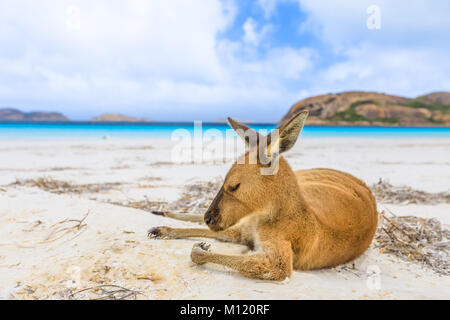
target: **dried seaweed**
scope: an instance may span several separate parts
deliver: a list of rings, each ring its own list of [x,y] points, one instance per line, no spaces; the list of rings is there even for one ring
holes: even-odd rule
[[[65,219],[50,226],[50,231],[48,235],[42,240],[34,244],[29,244],[29,242],[22,240],[21,243],[16,242],[4,243],[0,243],[0,246],[15,246],[21,248],[34,248],[38,245],[47,244],[52,243],[62,238],[67,235],[73,235],[65,241],[70,241],[76,238],[83,233],[86,229],[87,225],[85,221],[90,213],[89,211],[80,219]],[[26,232],[29,232],[33,231],[34,227],[41,225],[42,221],[38,220],[30,229],[23,230]]]
[[[109,284],[107,285],[102,285],[91,287],[85,288],[72,293],[67,297],[70,299],[83,299],[88,295],[94,295],[94,298],[90,298],[90,300],[124,300],[128,298],[136,299],[138,294],[142,294],[140,291],[129,289],[122,286]]]
[[[67,235],[72,233],[74,236],[70,240],[74,239],[82,233],[87,226],[84,222],[90,213],[89,210],[82,219],[65,219],[55,224],[50,227],[51,230],[47,237],[42,241],[39,242],[39,244],[44,244],[48,243],[53,242]]]
[[[404,186],[395,186],[381,179],[377,183],[372,185],[371,188],[378,202],[393,204],[429,204],[446,203],[450,203],[450,192],[429,193],[424,191],[416,190],[410,187]]]
[[[378,229],[375,236],[376,241],[375,246],[381,249],[381,253],[390,253],[404,260],[418,262],[429,267],[439,274],[445,275],[449,275],[450,259],[450,230],[444,228],[438,220],[433,218],[429,219],[412,216],[397,216],[391,213],[389,218],[386,213],[382,211]]]
[[[16,180],[12,185],[24,186],[33,187],[37,187],[48,192],[58,194],[72,194],[95,193],[100,193],[107,192],[118,187],[122,183],[108,183],[86,184],[75,185],[68,182],[56,180],[51,178],[37,178],[39,179]]]
[[[206,182],[198,182],[188,185],[185,189],[180,199],[174,202],[169,204],[165,210],[174,212],[194,214],[198,214],[203,215],[206,209],[207,209],[219,190],[221,185],[223,182],[221,179],[217,178],[213,180]]]
[[[360,270],[356,269],[355,264],[354,262],[350,262],[345,264],[337,266],[333,268],[336,272],[341,273],[347,273],[357,277],[360,278],[363,276],[364,272]]]
[[[147,211],[147,212],[151,212],[160,210],[168,205],[167,202],[157,201],[150,201],[147,197],[143,197],[146,199],[139,201],[131,201],[127,200],[118,202],[119,201],[107,201],[110,203],[116,205]]]
[[[150,201],[147,197],[145,200],[137,201],[110,202],[113,204],[142,210],[156,214],[170,217],[173,214],[177,216],[177,219],[196,222],[202,222],[204,213],[217,193],[222,183],[221,179],[217,179],[207,182],[197,182],[186,186],[180,199],[171,203],[156,201]]]

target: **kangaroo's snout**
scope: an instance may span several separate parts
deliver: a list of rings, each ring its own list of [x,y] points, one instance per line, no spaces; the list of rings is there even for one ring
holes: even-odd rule
[[[219,208],[215,208],[211,210],[208,210],[205,214],[204,220],[207,225],[209,226],[217,223],[220,217],[220,211],[217,209]]]
[[[214,199],[206,212],[204,216],[204,220],[206,224],[207,224],[209,228],[216,231],[221,229],[219,225],[221,218],[219,206],[219,204],[223,196],[223,187],[222,187]]]

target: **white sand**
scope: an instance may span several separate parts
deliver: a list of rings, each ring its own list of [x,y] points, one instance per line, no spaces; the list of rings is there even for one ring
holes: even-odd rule
[[[401,299],[433,298],[449,299],[450,279],[414,263],[408,263],[372,248],[355,262],[355,270],[338,272],[336,269],[293,273],[291,278],[281,283],[246,279],[233,271],[213,265],[195,266],[189,256],[192,245],[199,240],[150,240],[145,237],[148,228],[160,225],[194,227],[198,225],[152,215],[143,211],[110,204],[101,201],[143,200],[145,196],[151,201],[173,201],[179,198],[184,186],[193,181],[205,181],[224,175],[232,163],[171,164],[171,143],[161,140],[136,141],[130,140],[105,140],[74,141],[0,141],[0,298],[65,298],[71,292],[102,284],[115,284],[141,291],[140,299],[192,298],[197,299]],[[395,185],[404,185],[430,192],[450,190],[450,139],[315,139],[303,139],[286,157],[293,168],[329,167],[347,171],[371,184],[382,178]],[[40,178],[49,177],[75,184],[117,182],[125,183],[117,189],[102,193],[80,194],[55,194],[33,187],[7,185],[18,179]],[[437,218],[446,225],[450,224],[450,204],[426,205],[390,205],[380,203],[380,209],[387,208],[400,215],[413,215]],[[45,242],[54,224],[66,219],[80,219],[89,211],[86,226],[76,238],[77,233],[71,232],[52,242]],[[244,247],[208,240],[214,251],[242,254]],[[93,298],[93,293],[86,292],[75,297]],[[380,270],[380,275],[372,275],[370,270]],[[379,282],[379,289],[369,284]]]

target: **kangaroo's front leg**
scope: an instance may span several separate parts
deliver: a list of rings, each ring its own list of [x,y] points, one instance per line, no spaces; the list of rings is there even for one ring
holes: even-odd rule
[[[231,228],[223,231],[215,232],[205,228],[180,228],[160,227],[151,228],[148,232],[148,236],[151,238],[170,239],[178,239],[194,237],[209,238],[216,239],[222,241],[239,243],[241,237],[239,229],[235,228]]]
[[[262,243],[263,252],[253,254],[246,256],[233,256],[213,253],[208,250],[210,246],[203,243],[194,245],[191,254],[192,261],[198,264],[211,263],[215,263],[229,267],[239,272],[245,276],[252,278],[267,280],[282,280],[291,275],[293,265],[293,254],[290,243],[286,241],[276,241],[278,242]]]

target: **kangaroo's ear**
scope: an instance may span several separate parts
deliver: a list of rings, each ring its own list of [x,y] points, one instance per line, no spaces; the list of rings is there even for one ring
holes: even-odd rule
[[[267,156],[271,157],[275,155],[278,155],[291,149],[295,144],[300,134],[308,116],[309,112],[305,110],[294,115],[293,117],[280,127],[276,129],[278,132],[278,138],[276,134],[269,134],[268,139]]]
[[[235,131],[245,142],[248,147],[252,147],[256,146],[259,142],[262,136],[256,131],[250,128],[246,125],[235,120],[229,117],[227,119],[229,124]]]

